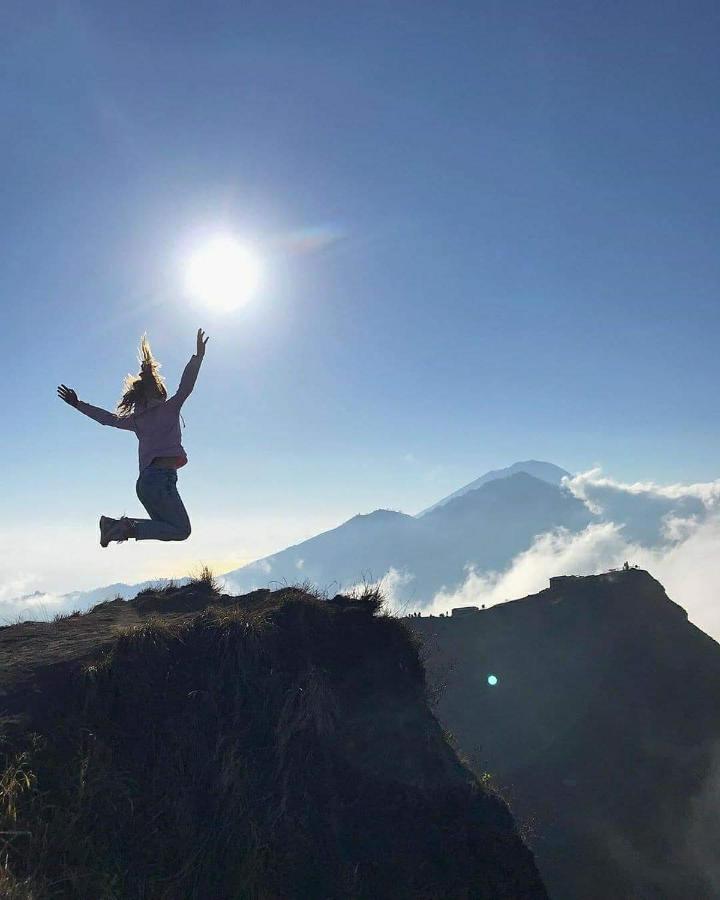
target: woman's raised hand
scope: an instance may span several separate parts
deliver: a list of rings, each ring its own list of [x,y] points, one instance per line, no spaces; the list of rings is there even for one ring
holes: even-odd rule
[[[74,407],[76,407],[78,403],[78,398],[76,392],[63,384],[58,387],[57,392],[59,397],[67,403]]]
[[[204,358],[205,350],[205,346],[210,337],[204,337],[204,331],[199,327],[197,334],[197,343],[196,356],[200,359]]]

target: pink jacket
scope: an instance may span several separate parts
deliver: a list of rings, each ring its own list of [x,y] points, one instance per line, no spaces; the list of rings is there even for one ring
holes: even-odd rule
[[[200,369],[201,360],[194,354],[185,368],[177,391],[174,396],[142,412],[121,416],[78,400],[77,409],[101,424],[135,432],[139,442],[139,468],[141,473],[156,456],[175,456],[179,458],[179,466],[187,464],[187,456],[181,442],[181,435],[179,418],[182,405],[193,389]]]

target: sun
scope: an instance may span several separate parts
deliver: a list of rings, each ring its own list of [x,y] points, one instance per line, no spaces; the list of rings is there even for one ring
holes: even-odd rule
[[[207,306],[220,311],[230,311],[247,303],[256,293],[262,274],[262,264],[256,253],[248,246],[230,235],[220,235],[210,240],[192,253],[187,262],[185,274],[186,287],[189,294]]]

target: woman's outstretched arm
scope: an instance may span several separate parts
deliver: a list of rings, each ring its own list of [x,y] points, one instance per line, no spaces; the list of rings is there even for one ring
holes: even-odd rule
[[[209,338],[204,336],[203,329],[198,329],[196,353],[191,358],[184,369],[177,392],[171,399],[175,401],[181,406],[193,390],[205,352],[205,346]]]
[[[101,408],[96,407],[78,399],[76,392],[72,389],[64,385],[60,385],[57,390],[58,396],[67,403],[101,424],[114,427],[125,430],[135,431],[134,416],[132,415],[122,417]]]

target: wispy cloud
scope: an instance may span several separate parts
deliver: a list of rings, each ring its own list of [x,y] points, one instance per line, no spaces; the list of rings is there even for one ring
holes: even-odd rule
[[[49,620],[58,612],[69,611],[71,604],[70,599],[54,593],[37,591],[27,594],[20,594],[12,593],[20,586],[20,582],[4,584],[0,589],[0,626],[7,625],[24,620]]]
[[[720,500],[720,480],[700,483],[677,483],[669,485],[661,485],[651,481],[628,483],[619,481],[603,474],[602,469],[597,467],[563,480],[563,482],[578,498],[592,502],[606,495],[614,493],[619,494],[644,495],[664,498],[668,500],[681,500],[689,498],[700,500],[709,510],[715,508]]]
[[[503,572],[483,573],[470,568],[463,584],[458,590],[438,592],[427,610],[436,614],[461,605],[491,605],[537,592],[546,587],[551,576],[561,574],[588,575],[621,566],[626,560],[647,570],[663,584],[670,597],[686,609],[691,621],[711,636],[720,639],[720,556],[720,515],[713,515],[704,522],[684,521],[679,539],[668,546],[647,547],[626,539],[623,525],[612,522],[593,524],[577,534],[559,530],[538,536],[529,549],[518,555]]]
[[[614,565],[622,555],[626,545],[622,537],[620,526],[613,523],[591,524],[579,534],[560,529],[538,536],[531,547],[519,554],[505,571],[499,572],[480,572],[470,565],[467,570],[467,577],[459,589],[450,591],[442,590],[434,597],[429,609],[433,613],[445,612],[455,606],[484,604],[488,606],[536,592],[546,587],[550,577],[559,574],[587,574]]]

